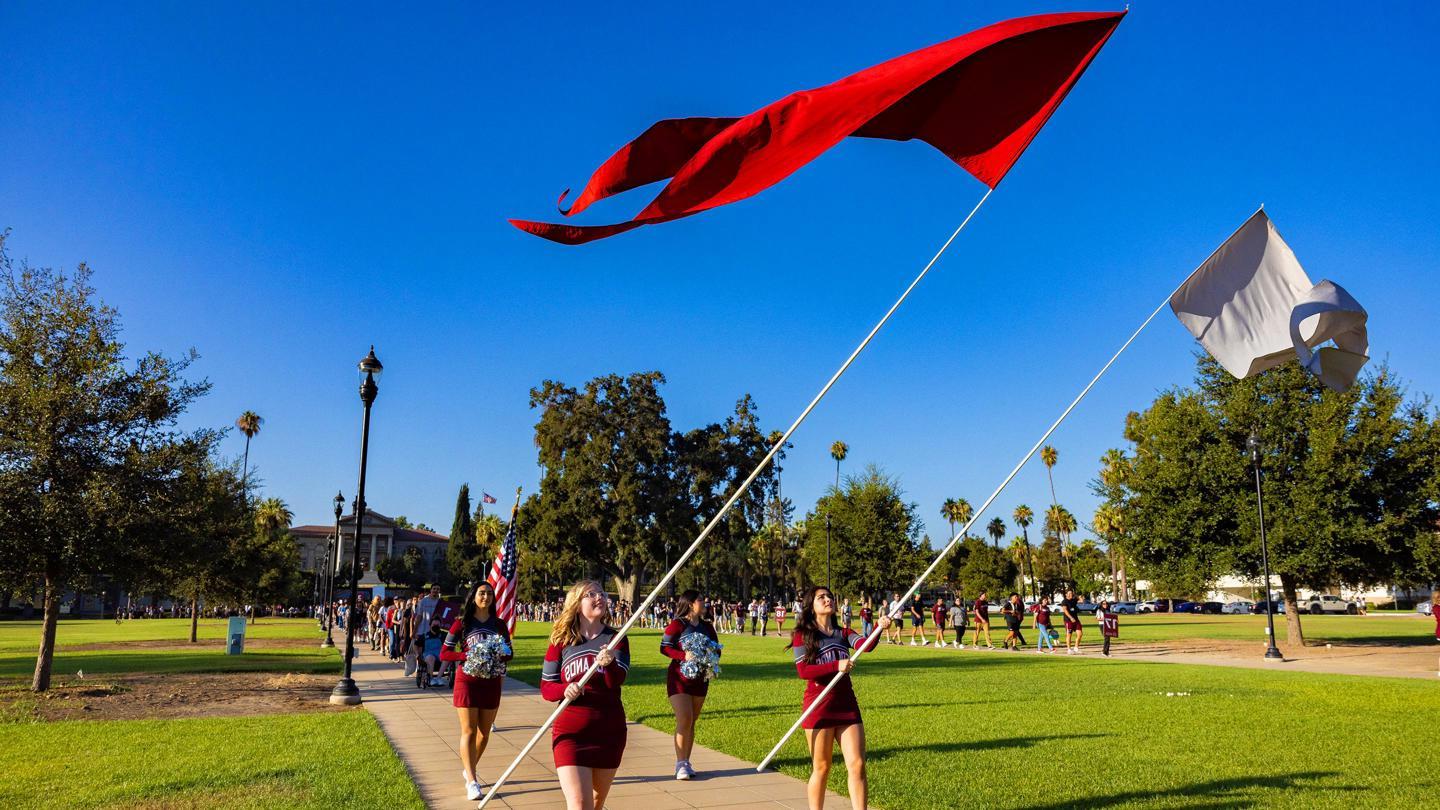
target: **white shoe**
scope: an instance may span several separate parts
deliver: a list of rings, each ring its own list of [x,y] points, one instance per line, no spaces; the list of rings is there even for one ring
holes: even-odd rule
[[[482,782],[478,781],[472,781],[467,783],[467,800],[475,801],[481,799],[484,793],[484,786]]]
[[[909,644],[911,646],[918,646],[917,642],[913,639],[912,639]]]
[[[962,650],[965,649],[965,645],[963,643],[959,643],[961,644],[958,644],[958,648]]]
[[[928,646],[930,642],[927,640],[928,641],[923,641],[920,646]]]
[[[675,778],[676,780],[687,781],[691,779],[692,775],[688,768],[688,763],[681,761],[676,763]]]

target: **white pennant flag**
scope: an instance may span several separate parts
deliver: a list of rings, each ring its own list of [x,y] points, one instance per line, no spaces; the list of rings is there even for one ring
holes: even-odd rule
[[[1224,368],[1238,378],[1246,378],[1295,358],[1334,391],[1348,390],[1368,359],[1367,312],[1342,288],[1327,279],[1314,286],[1268,216],[1261,209],[1215,251],[1170,299],[1170,305],[1179,320]],[[1315,348],[1331,340],[1336,346]]]

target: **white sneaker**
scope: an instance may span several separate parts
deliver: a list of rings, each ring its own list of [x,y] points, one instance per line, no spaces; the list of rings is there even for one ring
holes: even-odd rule
[[[911,646],[918,646],[917,642],[913,639],[912,638],[909,644]]]
[[[962,650],[965,649],[965,645],[962,643],[958,643],[958,648]]]
[[[676,763],[675,778],[676,780],[687,781],[691,779],[692,775],[688,768],[688,763],[681,761]]]
[[[484,793],[484,785],[479,781],[472,781],[467,783],[467,800],[475,801],[481,799]]]
[[[927,646],[931,643],[927,640],[920,643],[922,644],[919,646]]]

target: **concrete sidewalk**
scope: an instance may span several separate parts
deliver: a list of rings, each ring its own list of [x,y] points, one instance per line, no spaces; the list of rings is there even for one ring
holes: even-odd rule
[[[691,760],[700,775],[693,781],[675,781],[671,736],[631,721],[625,755],[606,805],[611,810],[670,810],[676,808],[721,808],[726,810],[806,808],[804,782],[776,772],[757,773],[751,763],[696,745]],[[366,649],[356,661],[352,673],[361,691],[365,707],[374,715],[432,810],[468,810],[478,803],[466,800],[458,751],[458,720],[448,689],[419,690],[398,666]],[[496,730],[479,764],[478,775],[488,783],[498,777],[553,710],[555,705],[542,700],[538,689],[507,678]],[[548,737],[537,744],[489,806],[497,808],[565,808],[564,798],[556,779]],[[825,808],[849,810],[850,800],[832,793],[827,798]]]

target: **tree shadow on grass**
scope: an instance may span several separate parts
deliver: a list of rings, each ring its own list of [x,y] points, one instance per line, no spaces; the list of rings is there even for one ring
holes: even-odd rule
[[[1113,736],[1109,734],[1091,733],[1065,734],[973,740],[953,741],[897,746],[885,748],[868,748],[866,755],[867,762],[876,763],[898,755],[904,755],[922,751],[937,754],[947,754],[1006,749],[1026,749],[1045,742],[1092,739]]]
[[[1100,796],[1089,796],[1080,801],[1066,800],[1044,805],[1033,805],[1029,810],[1059,810],[1078,806],[1093,807],[1107,807],[1147,801],[1162,797],[1207,800],[1202,803],[1185,802],[1187,807],[1224,808],[1247,808],[1259,805],[1261,800],[1242,794],[1259,789],[1291,790],[1295,789],[1314,790],[1321,786],[1309,783],[1339,775],[1335,772],[1310,771],[1288,774],[1238,777],[1199,782],[1166,790],[1135,790]],[[1355,786],[1333,786],[1320,789],[1353,792],[1363,790]]]

